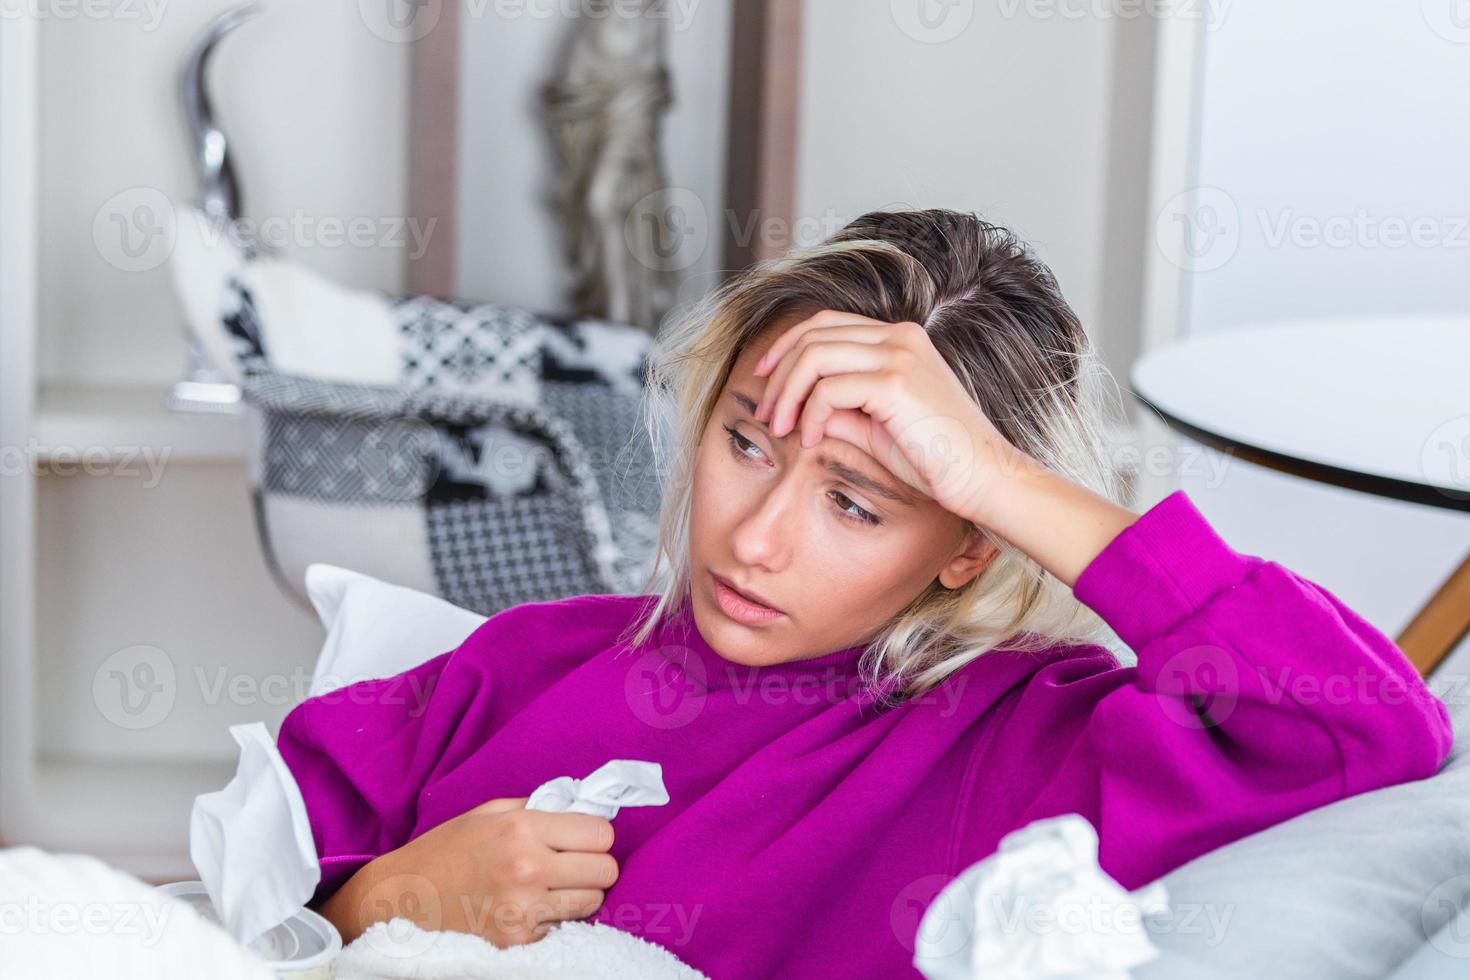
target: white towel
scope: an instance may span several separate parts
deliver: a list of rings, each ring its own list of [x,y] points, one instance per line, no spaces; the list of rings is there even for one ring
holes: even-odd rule
[[[97,978],[116,980],[272,980],[273,974],[260,959],[240,948],[228,934],[186,904],[91,856],[71,853],[55,854],[27,846],[0,849],[0,977],[33,980]]]
[[[554,927],[538,942],[501,949],[476,935],[447,931],[425,932],[405,918],[376,923],[344,949],[335,964],[335,980],[626,980],[709,980],[704,974],[688,966],[664,948],[602,923],[568,922]]]

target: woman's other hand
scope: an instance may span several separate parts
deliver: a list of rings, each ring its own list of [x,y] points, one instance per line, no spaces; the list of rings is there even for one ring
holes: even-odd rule
[[[549,813],[524,809],[527,797],[494,799],[440,825],[360,868],[319,910],[340,930],[344,943],[352,941],[374,923],[404,916],[429,931],[446,930],[476,934],[501,948],[538,941],[558,921],[586,918],[597,911],[618,875],[618,865],[609,852],[615,836],[610,820],[580,813]]]

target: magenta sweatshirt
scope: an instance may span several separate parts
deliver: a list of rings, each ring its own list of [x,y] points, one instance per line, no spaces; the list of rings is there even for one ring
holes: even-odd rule
[[[1037,819],[1075,811],[1097,827],[1102,868],[1131,890],[1214,848],[1343,797],[1435,774],[1452,745],[1449,716],[1396,645],[1327,591],[1281,565],[1233,550],[1177,490],[1124,529],[1082,572],[1073,593],[1111,625],[1139,660],[1125,668],[1101,645],[1057,645],[1042,653],[986,652],[927,695],[881,710],[855,677],[860,646],[804,661],[757,668],[728,663],[703,641],[686,613],[662,626],[657,641],[632,650],[615,639],[654,600],[649,596],[585,595],[505,609],[474,631],[460,646],[392,679],[368,681],[302,702],[284,720],[278,743],[303,792],[323,869],[318,904],[364,863],[491,798],[522,796],[557,775],[584,776],[614,757],[661,762],[671,802],[661,807],[626,808],[613,820],[620,875],[593,918],[658,943],[715,979],[916,976],[911,960],[918,917],[944,883],[995,850],[1002,836]]]

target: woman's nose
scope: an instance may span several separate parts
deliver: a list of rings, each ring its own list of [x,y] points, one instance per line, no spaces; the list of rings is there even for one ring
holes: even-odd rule
[[[736,559],[743,564],[763,567],[770,571],[780,571],[789,564],[794,543],[800,539],[798,494],[796,486],[789,480],[776,480],[751,500],[745,513],[735,528],[732,547]]]

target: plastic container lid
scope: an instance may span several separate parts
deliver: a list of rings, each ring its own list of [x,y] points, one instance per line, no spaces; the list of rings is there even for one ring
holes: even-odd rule
[[[342,950],[341,936],[328,920],[312,910],[303,908],[281,924],[268,931],[247,948],[263,959],[272,970],[285,977],[315,971],[329,965]],[[157,886],[158,891],[187,903],[208,920],[224,927],[201,881],[182,881]]]

